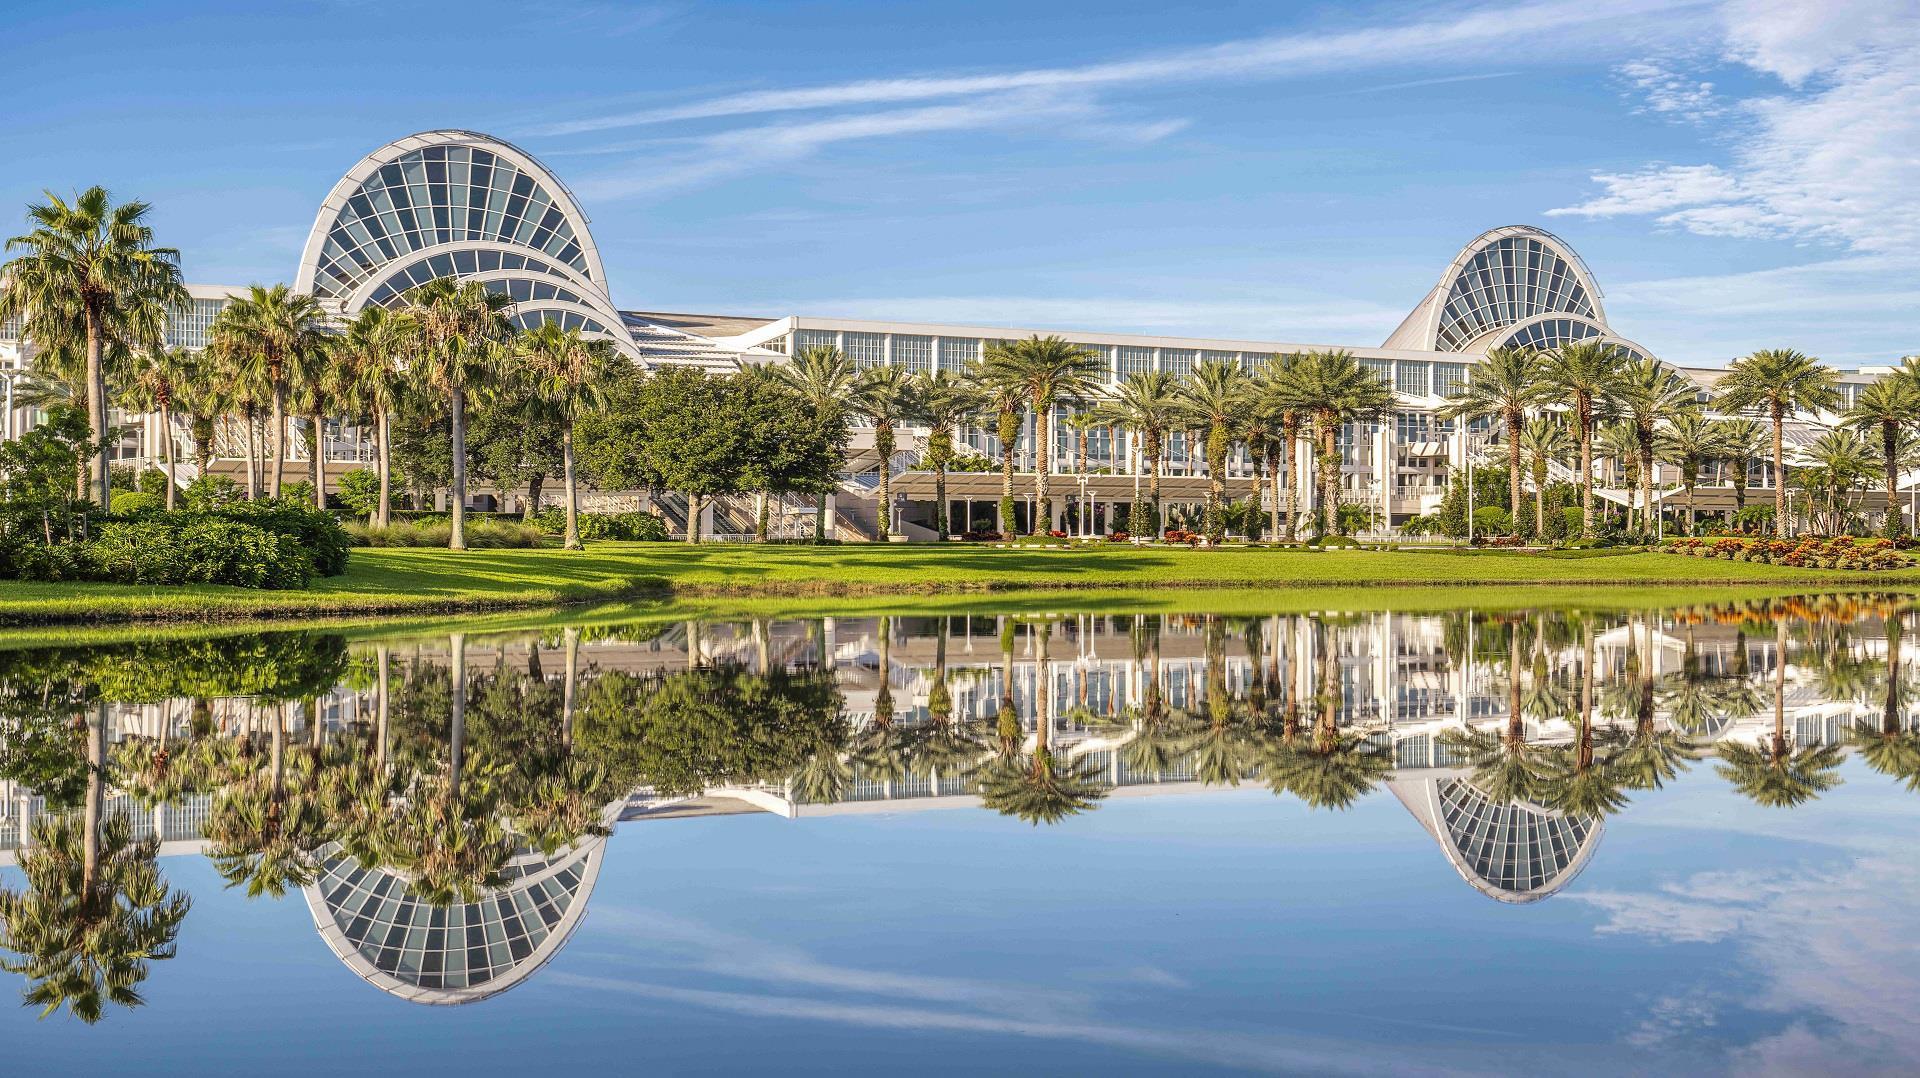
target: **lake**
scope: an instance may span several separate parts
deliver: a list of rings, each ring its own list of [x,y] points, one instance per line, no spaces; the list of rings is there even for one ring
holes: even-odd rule
[[[76,634],[73,645],[0,644],[0,980],[31,1005],[0,1008],[6,1073],[331,1074],[377,1068],[425,1073],[1446,1073],[1914,1073],[1920,1056],[1910,1003],[1920,996],[1920,665],[1905,642],[1917,597],[1834,593],[1638,609],[1595,600],[1536,609],[1392,610],[1209,614],[1203,592],[1187,614],[989,607],[858,617],[702,620],[635,608],[281,632],[173,628]]]

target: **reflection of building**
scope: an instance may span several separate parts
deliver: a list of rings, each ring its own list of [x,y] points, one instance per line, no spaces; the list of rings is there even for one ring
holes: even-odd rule
[[[1557,892],[1578,875],[1597,846],[1605,819],[1584,820],[1524,802],[1497,803],[1459,775],[1432,773],[1409,776],[1403,772],[1386,786],[1437,842],[1450,865],[1476,890],[1499,901],[1517,904],[1537,901]]]
[[[506,869],[507,884],[475,900],[437,908],[417,898],[404,876],[390,871],[366,869],[333,847],[321,850],[321,873],[303,891],[318,932],[335,954],[355,974],[385,992],[415,1003],[448,1005],[475,1002],[517,986],[558,952],[583,918],[604,856],[606,838],[592,836],[550,857],[523,852]]]

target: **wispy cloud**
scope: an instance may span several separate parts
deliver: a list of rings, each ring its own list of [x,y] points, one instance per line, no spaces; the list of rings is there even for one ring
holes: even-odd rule
[[[1540,35],[1580,32],[1584,48],[1601,47],[1610,23],[1616,36],[1630,36],[1633,15],[1700,6],[1640,0],[1583,3],[1556,1],[1462,8],[1426,19],[1373,25],[1344,31],[1267,36],[1108,62],[992,73],[863,80],[823,86],[749,91],[680,104],[556,122],[532,128],[533,135],[566,135],[678,121],[800,110],[879,105],[1021,91],[1082,89],[1320,74],[1333,70],[1390,67],[1421,59],[1457,64],[1473,61],[1521,39],[1536,44]]]
[[[1422,19],[1371,23],[1343,29],[1259,37],[1088,64],[991,72],[910,76],[720,94],[690,101],[532,125],[523,134],[551,138],[730,121],[808,112],[807,119],[754,123],[684,136],[678,141],[559,146],[555,151],[630,157],[577,185],[583,194],[602,200],[655,195],[807,159],[836,144],[857,140],[956,131],[1031,132],[1143,146],[1173,136],[1190,125],[1190,117],[1130,115],[1119,102],[1125,92],[1212,82],[1308,78],[1333,72],[1402,71],[1413,65],[1439,69],[1433,76],[1337,92],[1367,93],[1505,77],[1513,71],[1464,70],[1497,58],[1508,63],[1528,55],[1549,56],[1541,43],[1577,38],[1585,56],[1625,51],[1648,32],[1639,15],[1661,11],[1660,34],[1680,33],[1701,0],[1676,5],[1652,0],[1538,0],[1455,8]]]

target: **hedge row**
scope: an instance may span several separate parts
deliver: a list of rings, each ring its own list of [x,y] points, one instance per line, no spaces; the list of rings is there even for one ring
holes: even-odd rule
[[[9,527],[0,537],[0,578],[43,581],[81,581],[170,585],[203,583],[270,589],[304,587],[316,577],[344,573],[352,541],[331,514],[290,502],[238,502],[201,511],[166,511],[135,504],[127,515],[107,518],[94,525],[88,540],[44,543],[30,527]]]

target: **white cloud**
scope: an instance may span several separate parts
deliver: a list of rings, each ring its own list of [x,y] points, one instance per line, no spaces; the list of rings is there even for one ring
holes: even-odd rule
[[[1723,110],[1715,94],[1713,82],[1700,80],[1677,71],[1660,60],[1645,59],[1630,61],[1616,70],[1644,100],[1638,111],[1658,113],[1698,123],[1720,116]]]
[[[1709,236],[1813,240],[1865,252],[1910,251],[1920,238],[1920,82],[1920,8],[1905,0],[1843,0],[1815,5],[1799,0],[1732,0],[1722,8],[1724,57],[1785,85],[1726,105],[1727,164],[1652,164],[1640,170],[1595,174],[1603,194],[1586,202],[1549,211],[1549,215],[1588,216],[1652,215],[1662,224]],[[1685,89],[1686,78],[1650,60],[1635,69],[1678,111],[1687,109]]]
[[[1607,916],[1595,929],[1602,934],[1630,934],[1675,944],[1725,943],[1734,947],[1740,964],[1760,978],[1759,994],[1676,997],[1657,1000],[1648,1020],[1633,1036],[1641,1043],[1656,1043],[1692,1028],[1717,1024],[1719,1009],[1734,1003],[1784,1016],[1782,1028],[1738,1049],[1732,1073],[1795,1074],[1815,1072],[1909,1074],[1920,1059],[1920,1028],[1907,1012],[1920,989],[1920,911],[1907,898],[1920,888],[1920,870],[1906,841],[1881,843],[1879,853],[1851,856],[1841,866],[1819,871],[1702,873],[1644,892],[1609,891],[1565,894],[1562,899],[1593,905]]]

